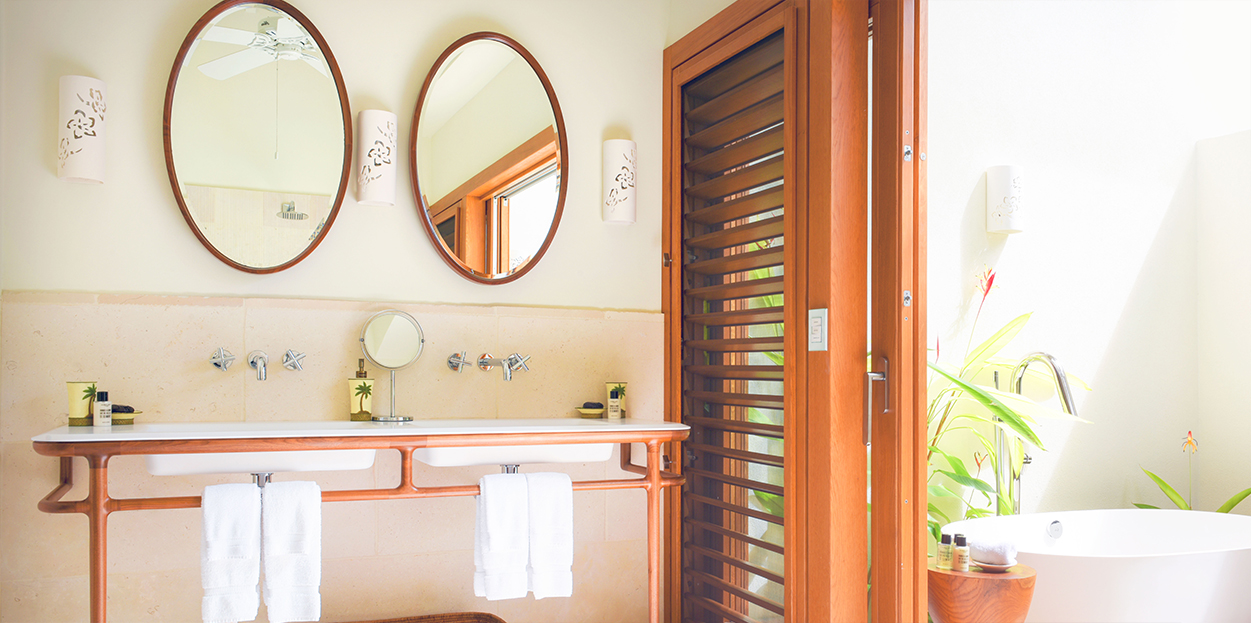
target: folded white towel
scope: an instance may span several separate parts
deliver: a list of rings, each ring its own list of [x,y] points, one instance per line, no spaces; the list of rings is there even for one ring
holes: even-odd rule
[[[202,538],[201,559],[203,596],[202,603],[202,618],[205,623],[233,623],[255,620],[259,606],[258,585],[259,581],[261,537],[260,533],[261,505],[260,489],[254,484],[225,484],[206,487],[202,497]]]
[[[485,571],[483,563],[483,551],[486,532],[485,515],[485,508],[482,495],[477,495],[475,499],[476,506],[474,542],[474,562],[475,568],[474,577],[474,594],[478,597],[485,597]]]
[[[1012,542],[986,539],[978,540],[970,539],[968,543],[970,550],[970,557],[976,562],[981,562],[994,565],[1015,565],[1017,551],[1015,546]]]
[[[573,507],[572,482],[569,476],[563,473],[537,473],[526,475],[529,502],[529,585],[536,600],[548,597],[568,597],[572,595],[573,581],[571,569],[573,562]]]
[[[265,574],[264,597],[270,623],[285,623],[295,621],[316,621],[320,619],[321,605],[319,590],[321,578],[321,489],[315,482],[282,482],[268,484],[263,491],[263,562]]]
[[[483,477],[479,482],[478,511],[475,535],[475,595],[486,597],[489,601],[524,597],[528,591],[527,568],[529,549],[528,493],[525,474],[491,474]]]

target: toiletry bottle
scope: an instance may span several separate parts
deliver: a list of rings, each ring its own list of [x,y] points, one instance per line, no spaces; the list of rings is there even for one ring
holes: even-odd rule
[[[358,359],[359,368],[354,378],[348,380],[349,415],[351,421],[372,421],[372,394],[374,387],[374,379],[368,378],[365,369],[365,359]]]
[[[611,419],[622,419],[619,394],[617,390],[612,390],[609,395],[609,399],[607,408],[608,418]]]
[[[952,568],[953,551],[952,540],[952,535],[945,533],[941,535],[941,539],[938,545],[936,566],[938,569],[949,570]]]
[[[956,571],[969,572],[970,552],[965,535],[957,533],[954,537],[954,543],[952,559],[952,569]]]
[[[100,428],[107,428],[112,426],[112,407],[108,397],[108,392],[104,391],[99,391],[96,396],[94,407],[93,420],[93,427]]]

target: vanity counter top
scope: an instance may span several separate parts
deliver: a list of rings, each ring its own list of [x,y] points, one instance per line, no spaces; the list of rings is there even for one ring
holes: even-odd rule
[[[658,433],[688,431],[690,426],[673,422],[632,418],[622,419],[543,418],[539,419],[444,419],[416,420],[402,423],[380,422],[318,421],[286,422],[199,422],[122,425],[105,428],[63,426],[31,438],[33,442],[58,443],[256,439],[375,437],[426,437],[476,435],[599,434],[611,437],[641,433]]]

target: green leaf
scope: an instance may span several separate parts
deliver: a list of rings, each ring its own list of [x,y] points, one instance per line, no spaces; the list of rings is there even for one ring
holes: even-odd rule
[[[950,518],[940,510],[932,503],[928,503],[928,514],[938,519],[941,519],[944,525],[951,522]]]
[[[975,489],[984,493],[994,493],[995,491],[993,487],[982,480],[958,474],[945,470],[936,470],[961,485]]]
[[[969,369],[970,365],[976,362],[980,362],[984,364],[984,360],[996,354],[1013,339],[1022,329],[1032,314],[1026,313],[1008,323],[990,338],[981,344],[968,354],[962,367],[962,371]]]
[[[1006,392],[983,386],[978,386],[991,395],[1001,400],[1004,404],[1023,417],[1027,417],[1035,421],[1041,419],[1065,420],[1086,423],[1091,422],[1062,411],[1045,407],[1026,397],[1018,394]]]
[[[1220,507],[1216,512],[1224,513],[1228,513],[1236,506],[1251,494],[1251,487],[1233,496]]]
[[[1190,506],[1180,494],[1171,486],[1158,476],[1146,469],[1142,468],[1145,473],[1152,479],[1166,496],[1179,508],[1183,510],[1191,510]]]
[[[999,514],[1004,515],[1010,515],[1014,514],[1014,510],[1011,496],[1007,494],[1004,494],[997,496],[997,506]]]
[[[927,489],[930,497],[947,497],[962,498],[959,494],[953,492],[944,485],[928,485]]]
[[[985,508],[981,508],[969,507],[966,511],[966,518],[972,519],[986,517],[993,515],[995,513],[991,509]]]
[[[754,408],[749,408],[747,414],[749,422],[776,425],[782,425],[781,416],[773,417],[758,409]]]
[[[931,362],[929,367],[946,377],[963,390],[974,397],[994,415],[998,417],[1020,436],[1041,450],[1045,450],[1041,441],[1024,420],[1015,412],[998,399],[979,387],[965,382],[935,363]]]
[[[927,523],[930,535],[936,541],[940,540],[940,534],[941,528],[937,521],[929,520]]]
[[[1141,509],[1148,509],[1159,510],[1159,507],[1151,505],[1139,503],[1134,502],[1133,505]]]
[[[947,461],[954,472],[966,478],[972,478],[972,476],[961,459],[955,457],[939,448],[931,445],[928,449],[943,456]]]
[[[781,517],[784,516],[784,504],[781,496],[765,492],[757,491],[752,491],[752,493],[765,511],[773,515]]]
[[[1009,451],[1011,460],[1010,465],[1012,470],[1012,474],[1015,479],[1019,479],[1022,473],[1023,469],[1025,453],[1023,445],[1020,439],[1013,439],[1011,447]]]

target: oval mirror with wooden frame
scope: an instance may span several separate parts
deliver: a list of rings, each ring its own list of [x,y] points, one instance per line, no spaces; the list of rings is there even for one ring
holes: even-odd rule
[[[182,214],[200,242],[217,258],[236,269],[251,273],[273,273],[296,265],[321,243],[334,221],[345,195],[351,162],[351,115],[343,77],[328,45],[308,18],[282,0],[225,0],[212,8],[195,23],[183,43],[171,70],[164,105],[164,148],[170,181]]]
[[[568,173],[567,145],[563,118],[553,87],[535,58],[517,42],[501,33],[479,32],[460,38],[442,53],[425,79],[415,110],[410,139],[410,170],[418,208],[425,229],[445,262],[460,275],[479,284],[503,284],[517,279],[537,265],[554,238],[563,210],[567,189],[562,180]]]

